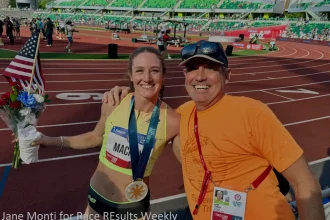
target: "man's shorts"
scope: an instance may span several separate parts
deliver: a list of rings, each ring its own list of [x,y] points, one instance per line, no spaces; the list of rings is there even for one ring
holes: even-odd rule
[[[69,42],[72,43],[73,42],[73,38],[71,37],[67,37]]]

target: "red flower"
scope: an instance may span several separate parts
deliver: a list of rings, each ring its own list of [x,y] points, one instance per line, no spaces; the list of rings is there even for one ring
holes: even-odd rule
[[[19,101],[14,101],[16,102],[12,102],[9,104],[11,108],[16,109],[20,109],[21,107],[21,102]]]
[[[9,82],[10,86],[17,86],[19,84],[16,82],[10,82],[10,84]]]
[[[1,99],[4,100],[10,100],[10,93],[12,92],[7,92],[1,96]]]
[[[21,85],[22,84],[20,84],[17,82],[10,82],[10,84],[9,82],[10,86],[15,86],[20,90],[22,90],[23,89]]]
[[[4,100],[0,99],[0,106],[8,105],[6,104],[8,103]]]

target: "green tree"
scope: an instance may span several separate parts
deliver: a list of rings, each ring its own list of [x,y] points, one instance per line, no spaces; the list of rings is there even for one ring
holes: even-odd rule
[[[10,6],[12,8],[16,8],[16,0],[9,0],[8,6]]]
[[[48,3],[52,0],[40,0],[39,4],[39,8],[44,9],[46,8],[47,3]]]

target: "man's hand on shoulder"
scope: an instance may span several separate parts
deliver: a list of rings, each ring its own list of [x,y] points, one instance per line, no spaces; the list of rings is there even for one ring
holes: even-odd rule
[[[169,108],[168,111],[168,123],[167,127],[168,133],[168,138],[169,136],[172,142],[173,152],[176,157],[179,161],[181,164],[180,151],[180,140],[179,136],[180,130],[180,114],[177,113],[176,110]]]
[[[176,110],[169,107],[168,110],[168,119],[169,117],[168,124],[168,128],[170,132],[172,138],[179,135],[180,127],[180,118],[181,116]]]
[[[130,92],[131,92],[129,87],[123,87],[115,86],[115,87],[110,90],[111,91],[105,92],[103,97],[102,102],[109,105],[114,106],[118,105],[129,93]]]
[[[181,159],[180,150],[180,137],[178,136],[176,136],[173,140],[172,142],[173,152],[176,157],[180,163],[182,163]]]

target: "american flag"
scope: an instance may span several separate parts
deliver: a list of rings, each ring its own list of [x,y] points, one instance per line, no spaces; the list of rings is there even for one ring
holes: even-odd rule
[[[8,66],[3,73],[6,79],[10,82],[16,82],[20,84],[24,88],[28,88],[29,86],[32,75],[33,65],[35,61],[35,64],[34,72],[31,89],[39,89],[39,94],[44,94],[45,88],[45,81],[42,73],[40,61],[39,50],[37,52],[38,40],[39,34],[34,33],[25,44],[18,53]]]

